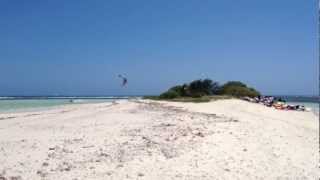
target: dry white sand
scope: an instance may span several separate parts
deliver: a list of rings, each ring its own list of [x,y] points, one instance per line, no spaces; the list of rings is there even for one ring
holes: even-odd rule
[[[7,179],[24,179],[28,180],[47,179],[53,180],[108,179],[143,179],[147,180],[188,179],[202,180],[225,179],[317,179],[319,175],[319,144],[318,137],[319,131],[318,117],[312,113],[308,112],[281,111],[259,105],[237,100],[223,100],[207,103],[183,103],[144,101],[123,101],[112,104],[107,103],[66,106],[47,111],[9,114],[0,114],[0,180]]]

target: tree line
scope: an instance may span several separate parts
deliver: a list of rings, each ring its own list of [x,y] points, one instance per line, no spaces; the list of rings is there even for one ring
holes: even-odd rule
[[[182,97],[193,97],[195,98],[204,96],[221,95],[227,95],[237,97],[246,97],[244,96],[252,97],[256,97],[262,95],[257,90],[251,87],[249,87],[245,84],[239,81],[230,81],[222,85],[210,79],[199,79],[191,82],[180,85],[175,86],[163,93],[158,97],[161,99],[172,99]]]

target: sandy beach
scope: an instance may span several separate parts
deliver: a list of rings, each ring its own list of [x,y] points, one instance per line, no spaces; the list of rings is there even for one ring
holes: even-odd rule
[[[318,138],[319,130],[318,117],[311,112],[283,111],[235,99],[231,99],[204,103],[192,103],[162,102],[147,100],[139,100],[119,101],[112,103],[106,103],[71,105],[58,107],[50,110],[35,112],[0,114],[0,180],[35,180],[39,179],[56,180],[111,179],[115,180],[126,179],[164,180],[175,179],[179,180],[248,179],[316,179],[320,176],[319,167],[319,143]]]

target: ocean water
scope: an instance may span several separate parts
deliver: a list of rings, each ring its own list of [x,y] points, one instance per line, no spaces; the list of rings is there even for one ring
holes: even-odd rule
[[[17,112],[31,111],[38,110],[43,110],[58,106],[72,104],[98,103],[107,102],[111,102],[115,100],[133,98],[138,98],[140,97],[116,96],[94,97],[87,97],[83,96],[79,97],[76,96],[72,97],[61,96],[47,97],[1,97],[0,95],[0,113]],[[314,97],[310,96],[277,96],[287,101],[288,104],[295,105],[302,105],[311,109],[315,114],[319,115],[319,105],[320,99],[318,96]],[[71,99],[74,102],[70,102]]]
[[[0,113],[20,112],[33,111],[40,110],[44,110],[63,105],[74,104],[98,103],[107,102],[111,102],[115,100],[123,99],[127,99],[129,97],[0,97]]]
[[[278,96],[285,100],[286,100],[287,103],[291,105],[302,105],[306,107],[311,109],[311,111],[318,115],[319,115],[319,109],[320,97],[318,96]]]

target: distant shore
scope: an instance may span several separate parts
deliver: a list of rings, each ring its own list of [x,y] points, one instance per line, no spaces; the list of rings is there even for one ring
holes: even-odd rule
[[[153,179],[157,180],[172,179],[269,179],[286,178],[315,179],[319,177],[318,164],[319,157],[318,148],[318,136],[319,130],[318,117],[311,112],[281,111],[256,104],[234,99],[228,99],[205,103],[189,103],[143,100],[120,101],[111,103],[77,104],[70,106],[63,106],[48,110],[35,112],[13,113],[0,114],[0,178],[33,179],[71,179]]]

